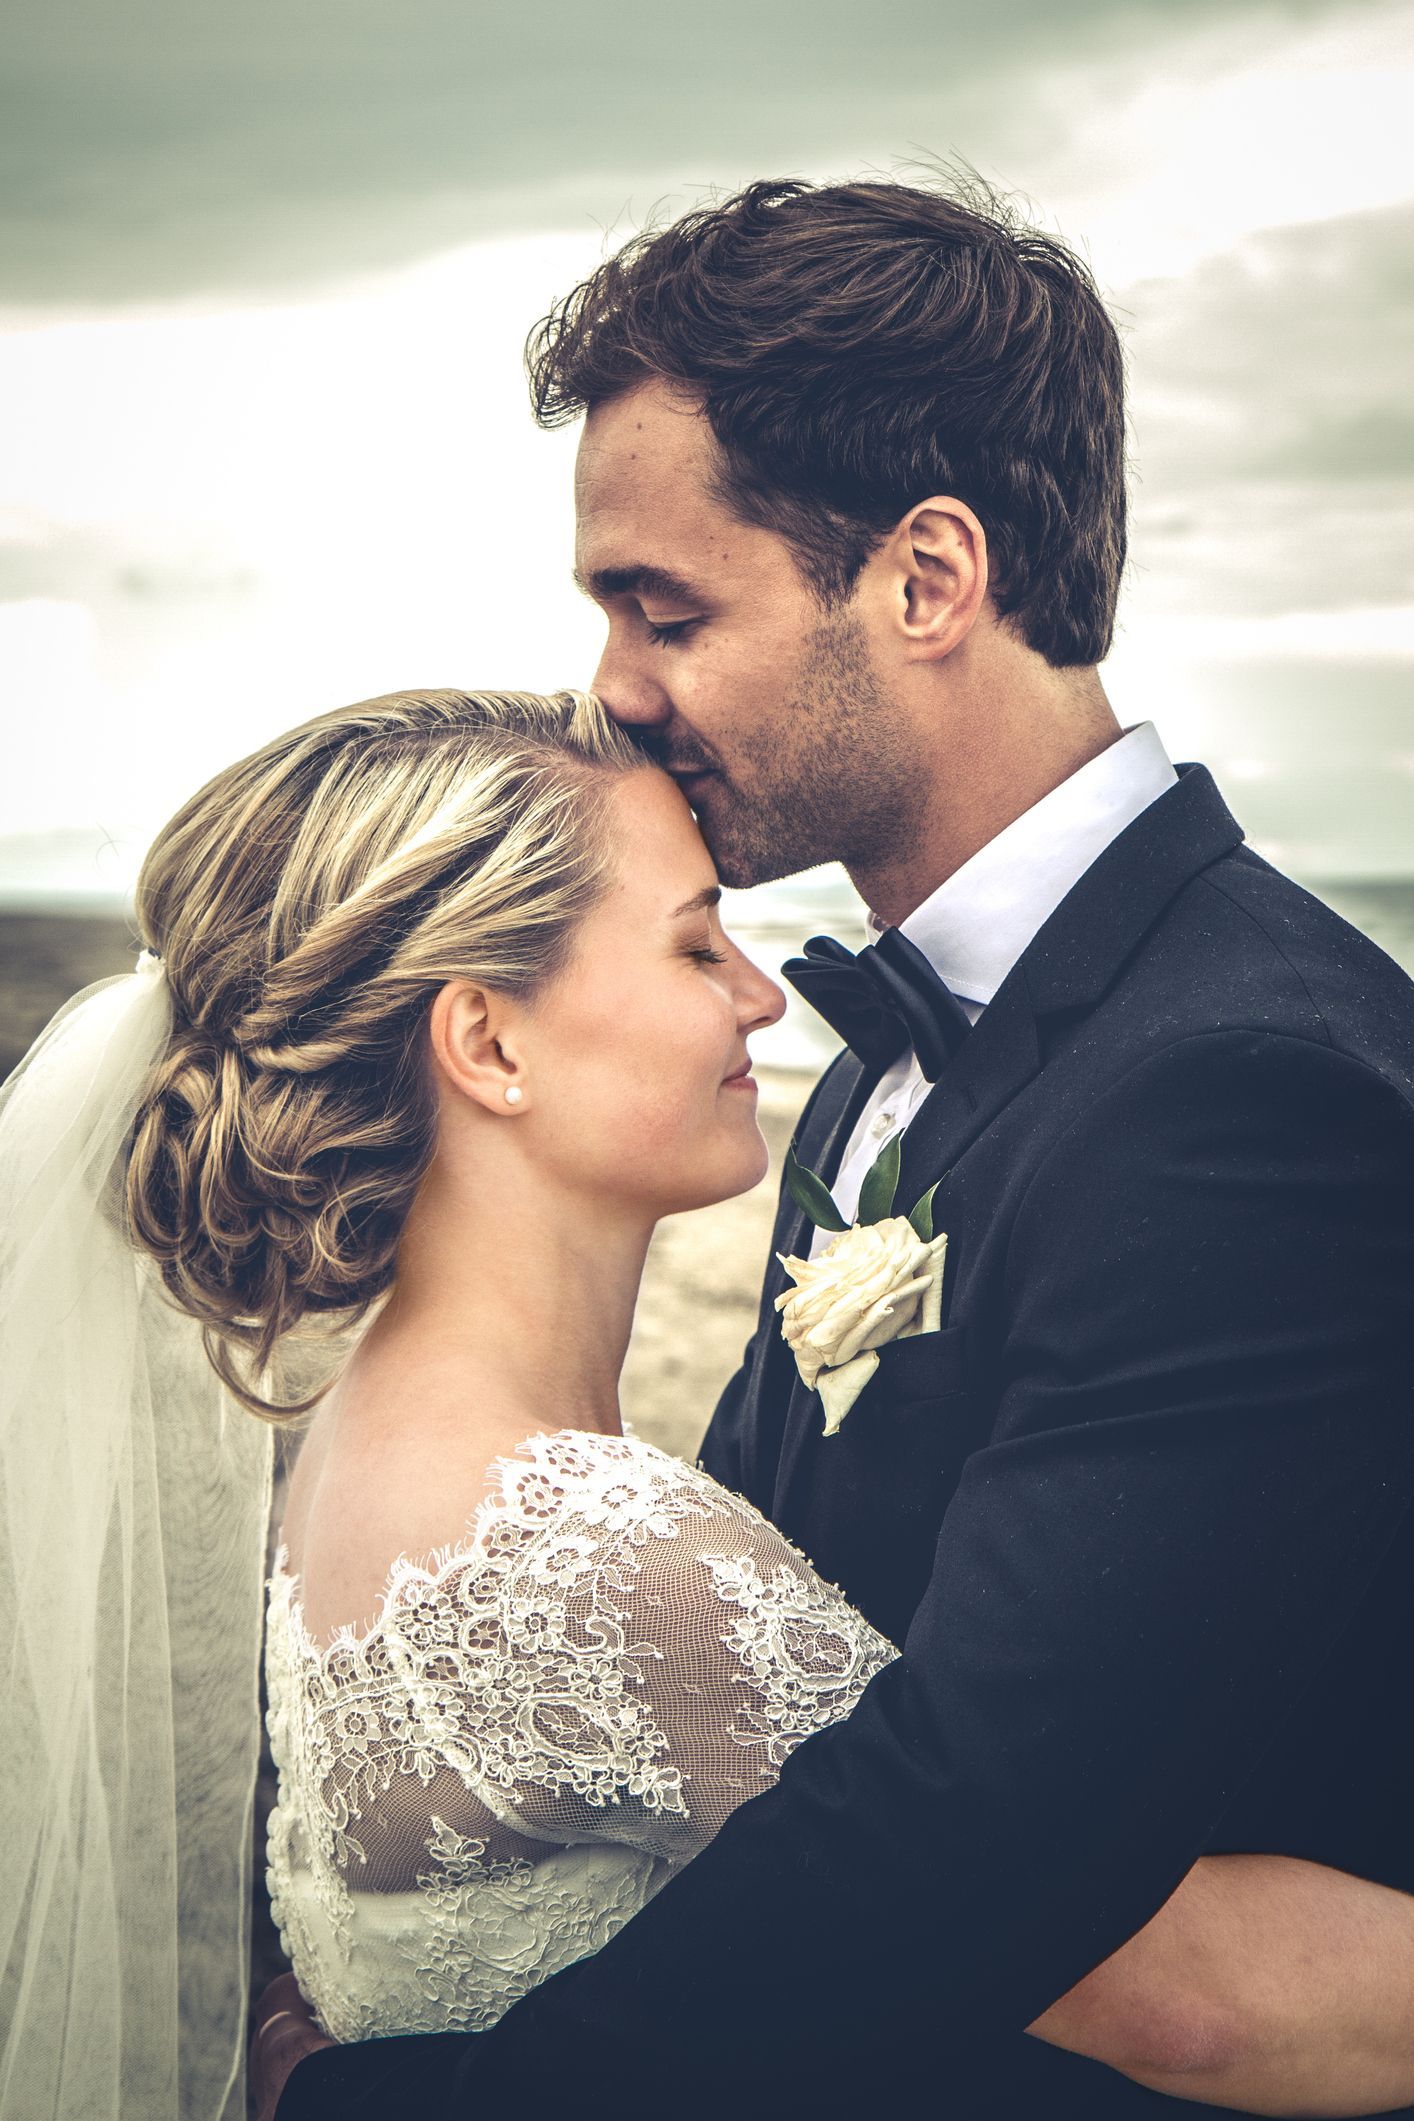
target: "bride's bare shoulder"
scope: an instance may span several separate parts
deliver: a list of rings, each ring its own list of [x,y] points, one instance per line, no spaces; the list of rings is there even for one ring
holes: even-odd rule
[[[363,1633],[377,1618],[391,1574],[401,1561],[421,1562],[467,1539],[488,1496],[500,1485],[499,1466],[549,1431],[513,1413],[458,1410],[459,1418],[438,1419],[438,1409],[420,1408],[416,1420],[380,1420],[367,1409],[332,1396],[316,1412],[298,1446],[279,1531],[285,1573],[297,1579],[306,1629],[316,1641],[330,1640],[344,1626]]]

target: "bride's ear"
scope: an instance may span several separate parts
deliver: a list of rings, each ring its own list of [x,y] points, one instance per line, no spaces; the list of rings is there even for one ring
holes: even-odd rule
[[[500,1116],[527,1110],[527,1086],[520,1050],[516,1006],[510,998],[466,980],[448,981],[435,997],[429,1014],[428,1033],[432,1064],[445,1090],[472,1100]]]

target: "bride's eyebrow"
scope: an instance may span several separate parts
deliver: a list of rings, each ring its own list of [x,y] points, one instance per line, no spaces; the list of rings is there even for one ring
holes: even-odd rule
[[[670,916],[673,920],[719,904],[722,894],[720,885],[715,884],[704,888],[694,896],[676,908]]]

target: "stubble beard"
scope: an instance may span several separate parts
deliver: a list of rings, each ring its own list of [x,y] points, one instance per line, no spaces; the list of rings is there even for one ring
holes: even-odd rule
[[[730,888],[746,888],[834,861],[861,872],[885,866],[912,829],[917,774],[896,708],[879,682],[862,623],[846,611],[827,613],[808,638],[791,697],[763,732],[760,749],[747,768],[712,780],[697,819],[721,881]]]

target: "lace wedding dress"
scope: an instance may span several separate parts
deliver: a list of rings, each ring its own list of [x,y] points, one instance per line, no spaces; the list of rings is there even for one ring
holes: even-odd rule
[[[533,1986],[600,1947],[715,1834],[734,1807],[771,1784],[798,1742],[850,1712],[867,1682],[897,1654],[763,1517],[709,1478],[638,1439],[564,1430],[534,1437],[492,1469],[492,1487],[463,1540],[423,1564],[396,1562],[375,1625],[321,1647],[310,1638],[282,1548],[271,1574],[267,1660],[271,1742],[280,1782],[267,1848],[274,1913],[302,1990],[335,2040],[489,2026]]]

